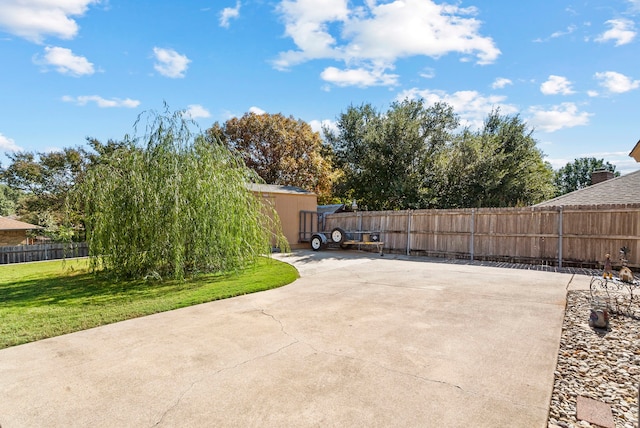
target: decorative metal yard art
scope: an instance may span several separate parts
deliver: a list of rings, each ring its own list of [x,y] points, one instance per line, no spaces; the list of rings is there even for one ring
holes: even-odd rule
[[[619,277],[622,281],[630,283],[634,281],[634,276],[631,270],[627,266],[628,261],[627,256],[629,249],[626,247],[622,247],[620,250],[620,257],[622,264],[622,266],[619,273]]]
[[[620,256],[621,267],[618,274],[618,277],[614,277],[611,265],[610,254],[605,255],[604,270],[602,276],[592,276],[590,283],[590,292],[592,305],[590,319],[590,325],[600,328],[606,328],[608,324],[609,313],[636,317],[635,311],[638,309],[640,286],[640,281],[634,277],[633,273],[627,265],[629,250],[627,247],[622,247],[619,252]]]

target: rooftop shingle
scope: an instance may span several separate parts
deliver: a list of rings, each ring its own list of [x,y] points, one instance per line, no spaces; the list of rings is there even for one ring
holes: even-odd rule
[[[0,216],[0,230],[26,230],[41,229],[41,227],[39,226],[23,222]]]
[[[548,206],[587,205],[622,204],[640,204],[640,170],[634,172],[583,188],[538,204],[533,206],[539,207]]]

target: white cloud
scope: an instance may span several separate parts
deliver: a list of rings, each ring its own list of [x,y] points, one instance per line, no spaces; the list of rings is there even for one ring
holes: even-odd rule
[[[90,75],[95,72],[93,64],[84,57],[75,55],[73,53],[70,49],[59,47],[45,47],[45,53],[43,58],[36,58],[34,61],[35,63],[47,66],[54,66],[57,71],[62,74],[66,74],[74,76]]]
[[[61,152],[64,150],[62,147],[52,146],[45,146],[42,151],[42,152],[46,153]]]
[[[571,88],[572,83],[565,77],[561,76],[554,75],[550,75],[547,81],[543,82],[540,88],[541,92],[546,95],[554,95],[558,94],[567,95],[574,93],[574,92]]]
[[[556,38],[571,34],[572,33],[578,28],[574,25],[569,25],[566,30],[562,31],[558,31],[551,34],[550,38]]]
[[[580,157],[589,157],[604,158],[606,159],[612,157],[619,157],[628,156],[629,152],[630,151],[604,151],[600,152],[590,152],[582,154]]]
[[[544,160],[552,165],[552,168],[555,170],[559,169],[563,167],[568,163],[572,162],[573,160],[574,159],[560,158],[545,158]]]
[[[630,4],[630,9],[632,13],[639,12],[640,12],[640,0],[628,0],[628,1]]]
[[[640,87],[640,80],[634,80],[620,73],[611,71],[601,72],[595,73],[594,77],[600,81],[598,84],[613,93],[624,93],[636,89]]]
[[[233,112],[228,110],[224,110],[221,115],[224,119],[225,121],[234,118],[238,118],[244,115],[247,112],[243,113]],[[266,111],[259,107],[255,106],[251,106],[248,110],[248,114],[249,113],[257,115],[261,115],[266,114]]]
[[[334,132],[338,131],[337,123],[333,121],[327,119],[322,121],[316,120],[312,120],[308,123],[314,132],[318,132],[322,136],[324,136],[323,132],[323,128],[327,128]]]
[[[505,103],[506,97],[494,95],[485,96],[475,91],[459,91],[452,94],[437,90],[421,90],[414,88],[400,93],[396,98],[396,100],[423,98],[428,106],[440,102],[445,102],[453,107],[454,111],[459,115],[462,126],[468,126],[479,130],[483,125],[487,115],[495,109],[499,109],[501,114],[515,114],[519,110],[513,105]]]
[[[566,28],[566,30],[557,31],[553,33],[548,37],[544,39],[540,38],[533,40],[535,43],[547,42],[552,39],[557,38],[559,38],[573,33],[578,28],[574,25],[571,25]]]
[[[543,107],[535,106],[531,107],[529,111],[532,115],[528,122],[537,129],[546,132],[554,132],[565,128],[569,128],[577,126],[587,125],[592,114],[585,112],[579,112],[575,103],[569,102],[554,106],[549,110],[545,110]]]
[[[118,98],[106,99],[102,97],[95,95],[90,96],[81,96],[75,97],[67,96],[63,96],[62,99],[65,102],[69,102],[74,103],[81,106],[84,106],[91,102],[95,102],[98,107],[103,108],[123,107],[128,108],[135,108],[140,105],[140,101],[134,100],[128,98],[123,100]]]
[[[42,43],[45,37],[49,35],[63,39],[72,39],[78,33],[78,25],[73,18],[82,16],[91,4],[97,4],[102,0],[1,0],[0,5],[0,27],[7,32],[36,43]]]
[[[154,65],[154,69],[164,76],[171,78],[181,78],[185,77],[185,73],[191,60],[172,49],[167,49],[155,47],[153,49],[155,57],[157,61]]]
[[[17,145],[14,140],[5,136],[1,133],[0,134],[0,150],[7,152],[13,152],[22,151],[22,148]]]
[[[282,52],[274,62],[275,68],[283,70],[298,64],[315,59],[331,59],[345,63],[345,69],[341,73],[335,66],[324,71],[326,76],[343,85],[370,86],[372,74],[386,77],[377,83],[396,84],[396,78],[388,78],[386,71],[394,68],[394,64],[398,59],[414,56],[440,57],[449,53],[459,53],[466,59],[475,58],[478,64],[493,63],[500,54],[492,39],[479,34],[481,22],[474,17],[476,10],[447,4],[437,4],[430,0],[398,0],[379,3],[373,0],[366,1],[364,5],[350,8],[349,0],[283,0],[278,9],[285,21],[285,33],[297,45],[297,50]],[[363,80],[355,79],[353,70],[357,71]]]
[[[266,113],[266,111],[258,107],[254,106],[253,106],[249,108],[249,112],[257,115],[261,115]]]
[[[594,90],[588,90],[587,93],[588,96],[591,97],[598,97],[600,93]]]
[[[230,24],[230,19],[237,19],[239,16],[240,7],[241,5],[239,0],[234,8],[228,7],[224,8],[220,14],[220,18],[219,22],[221,27],[228,28]]]
[[[436,75],[436,73],[434,69],[433,68],[427,67],[419,74],[422,77],[426,79],[431,79],[435,77]]]
[[[505,87],[508,85],[512,85],[513,83],[510,79],[506,78],[498,77],[492,84],[492,88],[495,89],[500,89]]]
[[[611,151],[593,152],[581,153],[579,157],[594,157],[598,159],[603,159],[611,163],[616,166],[616,170],[623,175],[640,169],[640,165],[633,158],[629,156],[629,149],[624,151]]]
[[[630,43],[635,38],[636,34],[635,27],[633,21],[626,19],[614,19],[606,21],[606,22],[611,28],[596,38],[595,41],[600,42],[615,41],[615,46],[618,46]]]
[[[349,12],[347,0],[283,0],[278,9],[285,19],[285,32],[287,36],[291,37],[300,50],[281,53],[279,58],[275,63],[276,67],[284,69],[288,67],[311,59],[332,58],[339,55],[335,48],[336,40],[328,31],[327,24],[334,22],[346,22],[349,17]]]
[[[206,118],[212,117],[211,116],[210,112],[202,106],[197,104],[192,104],[187,106],[187,110],[184,112],[184,116],[191,119]]]
[[[368,70],[363,68],[340,70],[334,67],[327,67],[321,74],[321,78],[326,81],[334,84],[338,86],[357,86],[361,87],[378,86],[390,86],[397,85],[398,75],[392,74],[385,74],[382,69],[374,70]]]

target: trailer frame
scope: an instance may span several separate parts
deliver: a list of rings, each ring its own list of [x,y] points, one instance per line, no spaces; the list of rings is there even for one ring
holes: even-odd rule
[[[329,248],[339,248],[346,249],[355,246],[359,249],[363,246],[374,246],[381,256],[383,256],[384,243],[381,239],[381,231],[346,231],[338,226],[330,231],[321,231],[313,232],[310,239],[311,250],[318,251]]]

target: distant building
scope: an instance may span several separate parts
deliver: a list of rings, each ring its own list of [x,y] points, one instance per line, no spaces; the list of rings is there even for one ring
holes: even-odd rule
[[[13,246],[29,244],[30,240],[27,236],[27,231],[41,229],[42,227],[31,224],[0,216],[0,246]]]
[[[614,174],[600,174],[600,171],[593,172],[595,176],[592,185],[535,205],[537,207],[552,206],[585,205],[618,204],[640,204],[640,170],[615,178],[611,178]],[[604,181],[597,181],[604,178]]]

